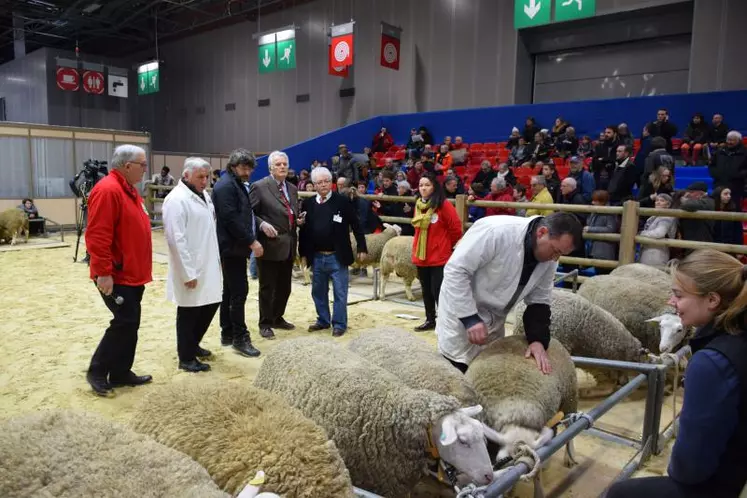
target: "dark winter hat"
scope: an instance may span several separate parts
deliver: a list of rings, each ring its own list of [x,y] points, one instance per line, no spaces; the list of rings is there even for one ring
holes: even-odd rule
[[[706,183],[702,181],[697,181],[692,183],[685,189],[688,191],[700,191],[707,192],[708,188]]]

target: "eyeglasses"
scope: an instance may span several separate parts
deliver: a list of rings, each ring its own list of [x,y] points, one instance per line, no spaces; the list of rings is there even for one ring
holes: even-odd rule
[[[147,161],[139,162],[141,161],[128,161],[128,163],[138,164],[139,165],[143,168],[147,168],[148,164]]]
[[[319,180],[315,182],[312,182],[316,185],[332,184],[331,180]]]

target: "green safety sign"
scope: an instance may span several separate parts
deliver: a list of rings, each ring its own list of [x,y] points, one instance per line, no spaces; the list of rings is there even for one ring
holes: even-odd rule
[[[159,70],[158,68],[138,73],[138,95],[145,95],[159,92]]]
[[[595,16],[595,0],[555,0],[555,21],[565,21]]]
[[[259,46],[258,54],[259,68],[259,73],[268,73],[276,70],[276,43],[272,43]]]
[[[296,50],[295,45],[295,39],[288,39],[290,40],[279,41],[276,43],[277,65],[277,70],[287,70],[296,68],[296,58],[295,54]]]
[[[514,20],[515,28],[520,29],[550,23],[551,0],[515,0],[515,13]]]

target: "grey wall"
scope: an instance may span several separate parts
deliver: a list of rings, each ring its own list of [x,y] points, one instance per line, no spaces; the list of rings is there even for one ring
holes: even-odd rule
[[[46,49],[41,49],[18,59],[9,62],[0,66],[0,97],[5,98],[6,112],[6,120],[11,121],[44,124],[48,124],[46,77]]]
[[[250,37],[259,27],[249,22],[202,34],[159,47],[163,64],[160,94],[138,98],[136,122],[152,132],[156,150],[223,152],[242,145],[263,151],[283,147],[350,123],[381,114],[512,104],[518,88],[529,99],[532,82],[516,78],[518,36],[513,27],[513,0],[375,0],[319,0],[260,19],[259,30],[266,31],[294,23],[302,28],[297,33],[297,70],[261,76],[257,75],[257,42]],[[349,79],[327,76],[327,43],[325,28],[356,19],[355,63]],[[380,20],[403,27],[400,71],[393,71],[379,66]],[[341,99],[338,95],[340,88],[355,87],[355,96]],[[295,96],[310,93],[310,103],[296,104]],[[271,98],[271,107],[257,108],[257,99]],[[226,103],[236,103],[236,111],[225,111]],[[524,63],[531,67],[531,58],[526,54]]]
[[[130,70],[128,85],[129,97],[126,99],[108,96],[106,91],[101,95],[95,95],[85,92],[82,87],[76,92],[64,91],[57,87],[56,80],[57,57],[71,60],[75,60],[75,53],[50,49],[46,49],[46,64],[48,116],[48,124],[54,125],[127,130],[135,129],[136,124],[132,122],[130,109],[134,107],[136,99],[132,97],[136,90],[136,75],[134,71]],[[91,63],[130,69],[132,64],[128,61],[112,59],[82,54],[80,60]]]
[[[695,0],[692,40],[693,48],[691,53],[689,91],[694,92],[724,90],[740,90],[747,89],[747,68],[744,51],[747,46],[747,0]]]

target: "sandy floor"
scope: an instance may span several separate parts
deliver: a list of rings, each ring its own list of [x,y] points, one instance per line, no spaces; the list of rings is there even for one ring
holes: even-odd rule
[[[59,243],[59,238],[45,241],[33,241],[28,245],[38,250],[0,251],[0,266],[3,280],[0,310],[5,352],[0,358],[0,418],[47,408],[62,407],[94,411],[111,418],[127,422],[134,407],[149,387],[118,389],[114,397],[103,399],[93,395],[85,380],[85,372],[91,356],[111,316],[88,279],[88,266],[72,263],[75,237],[70,234],[64,241],[72,246],[42,249],[39,244]],[[166,248],[162,233],[156,232],[154,238],[154,282],[147,286],[143,303],[142,322],[134,371],[154,375],[154,384],[189,380],[191,375],[178,370],[175,346],[175,307],[165,300]],[[542,481],[548,497],[597,497],[635,453],[634,449],[582,434],[576,440],[576,450],[580,465],[570,470],[563,468],[560,452],[549,461]],[[396,317],[399,313],[423,318],[422,307],[398,297],[385,301],[372,301],[371,279],[357,279],[350,291],[349,333],[340,340],[346,342],[356,337],[361,329],[384,325],[394,325],[409,328],[419,322]],[[218,322],[216,317],[202,345],[215,352],[210,375],[226,379],[253,378],[263,359],[246,359],[220,346]],[[640,436],[645,394],[640,390],[600,420],[599,426],[632,437]],[[305,328],[316,319],[309,288],[295,283],[286,318],[298,326],[293,332],[279,331],[279,339],[308,335]],[[265,353],[280,341],[265,341],[255,332],[258,313],[256,302],[257,282],[250,280],[250,297],[247,304],[247,320],[255,346]],[[668,450],[652,460],[637,475],[662,475],[668,459]],[[417,496],[437,496],[439,488],[427,485]],[[672,407],[665,404],[662,417],[663,425],[671,419]],[[517,489],[519,496],[531,496],[531,487],[523,484]],[[589,410],[598,400],[585,400],[580,409]],[[387,287],[390,294],[402,288],[395,283]],[[430,333],[423,336],[435,345],[435,335]]]

